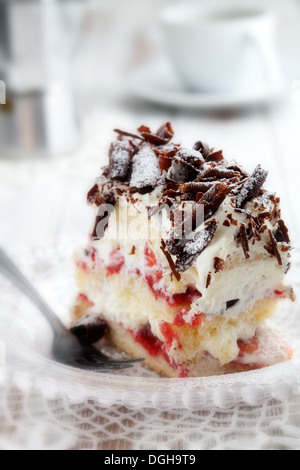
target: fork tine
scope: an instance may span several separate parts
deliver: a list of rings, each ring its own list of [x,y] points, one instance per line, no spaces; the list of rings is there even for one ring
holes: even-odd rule
[[[111,359],[113,358],[107,356],[103,353],[97,349],[95,347],[95,350],[91,353],[91,357],[97,358],[95,359],[98,361],[100,359],[111,364],[133,364],[138,363],[144,361],[144,358],[140,358],[134,359],[135,358],[125,359]]]
[[[133,365],[132,361],[112,360],[104,356],[104,358],[95,354],[90,354],[86,359],[93,364],[103,364],[104,367],[116,368],[121,369],[122,367],[127,368],[132,366]]]
[[[95,360],[91,360],[91,358],[89,357],[82,357],[73,361],[72,365],[78,368],[78,365],[83,368],[88,370],[92,370],[101,371],[99,370],[108,371],[113,371],[129,368],[132,366],[129,364],[110,364],[107,362],[103,362]]]

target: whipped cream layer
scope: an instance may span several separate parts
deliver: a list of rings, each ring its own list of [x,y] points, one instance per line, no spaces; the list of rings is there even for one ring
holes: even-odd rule
[[[213,216],[205,222],[216,220],[217,229],[213,240],[186,271],[182,273],[179,281],[174,277],[167,259],[162,250],[162,239],[167,240],[171,236],[172,226],[168,211],[163,210],[149,218],[149,208],[155,208],[163,192],[163,188],[157,188],[151,194],[141,195],[137,193],[133,194],[134,204],[124,195],[120,196],[114,211],[110,216],[108,225],[103,238],[91,242],[105,264],[109,263],[110,255],[113,250],[119,249],[125,260],[126,270],[130,272],[138,271],[143,278],[147,277],[148,268],[145,264],[145,245],[149,240],[156,259],[164,274],[157,287],[164,289],[172,294],[184,292],[193,285],[203,296],[195,302],[189,315],[202,312],[208,315],[221,315],[227,312],[238,314],[252,307],[257,300],[266,297],[274,297],[274,291],[289,292],[283,285],[284,278],[289,266],[289,250],[286,242],[277,243],[282,264],[264,248],[270,241],[269,230],[273,231],[278,220],[270,218],[265,221],[266,229],[260,234],[261,239],[249,244],[249,254],[246,260],[242,245],[237,241],[241,224],[246,226],[249,222],[248,213],[257,218],[260,212],[261,202],[258,197],[247,204],[243,213],[235,210],[233,196],[228,196]],[[264,211],[273,213],[277,203],[275,198],[271,198],[264,206]],[[189,202],[181,203],[179,207],[192,207],[193,203]],[[229,308],[227,302],[238,301]],[[203,228],[201,224],[195,232]]]

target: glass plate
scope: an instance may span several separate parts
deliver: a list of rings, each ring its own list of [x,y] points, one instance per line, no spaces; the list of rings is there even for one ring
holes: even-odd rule
[[[289,301],[283,302],[283,307],[274,321],[283,331],[294,348],[296,356],[288,362],[259,370],[242,373],[200,378],[170,379],[163,377],[141,364],[117,373],[106,373],[88,372],[60,365],[51,360],[51,331],[39,311],[6,280],[1,285],[0,308],[1,327],[0,340],[6,347],[7,358],[6,365],[0,366],[0,384],[8,382],[17,384],[20,389],[27,390],[38,389],[45,397],[53,399],[62,395],[73,403],[82,403],[90,399],[96,400],[101,406],[123,405],[130,409],[145,407],[162,410],[177,409],[199,410],[212,405],[226,410],[240,403],[256,406],[268,397],[284,401],[298,391],[300,383],[300,310],[298,300],[293,304]],[[72,253],[74,248],[72,244],[59,243],[54,246],[43,247],[18,259],[19,266],[49,302],[61,318],[67,323],[69,310],[75,297],[76,287],[73,278]],[[297,294],[300,289],[300,249],[295,249],[294,254],[294,266],[289,275]],[[119,356],[123,354],[104,342],[100,345],[105,352],[114,356]]]

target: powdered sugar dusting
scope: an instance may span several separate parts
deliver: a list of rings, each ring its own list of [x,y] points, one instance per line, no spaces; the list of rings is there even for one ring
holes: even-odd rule
[[[185,252],[189,255],[193,255],[203,251],[208,244],[211,237],[210,233],[204,230],[203,230],[199,232],[198,232],[193,239],[187,242],[185,246]]]
[[[129,142],[125,140],[118,140],[112,144],[110,151],[110,175],[111,179],[119,179],[121,180],[126,178],[128,174],[132,152],[132,149]]]
[[[241,208],[245,202],[253,198],[258,196],[263,185],[267,177],[268,173],[261,168],[259,165],[255,170],[252,176],[247,179],[245,183],[240,190],[236,197],[236,207]]]
[[[147,188],[154,188],[157,184],[161,177],[161,173],[157,157],[155,153],[149,146],[150,145],[145,144],[138,153],[134,156],[133,160],[132,173],[130,182],[130,186],[138,189]]]
[[[196,233],[192,240],[187,241],[183,248],[182,252],[178,258],[177,257],[176,269],[181,273],[187,270],[200,255],[211,242],[215,235],[217,228],[218,224],[214,218],[207,225],[204,229]]]
[[[177,155],[180,157],[184,159],[188,159],[191,160],[204,162],[204,160],[200,152],[196,150],[192,149],[184,148],[186,147],[182,147],[178,150]]]

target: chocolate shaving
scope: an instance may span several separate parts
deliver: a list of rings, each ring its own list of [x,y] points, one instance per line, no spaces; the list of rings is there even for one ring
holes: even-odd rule
[[[204,195],[198,203],[204,205],[204,216],[206,220],[212,216],[218,209],[232,189],[232,186],[227,183],[221,182],[211,187]]]
[[[114,132],[118,133],[121,136],[130,137],[134,139],[144,140],[139,136],[138,135],[123,131],[118,129],[114,129]]]
[[[215,257],[214,260],[214,267],[215,273],[218,273],[224,270],[225,266],[225,261],[222,259],[218,257]]]
[[[95,184],[92,189],[88,192],[87,199],[88,203],[92,205],[92,204],[96,204],[97,206],[101,205],[104,201],[103,202],[103,197],[101,196],[98,184]]]
[[[152,191],[156,187],[161,176],[158,160],[156,155],[149,145],[145,144],[141,148],[138,153],[134,155],[132,162],[132,172],[130,182],[130,187],[139,193],[144,194]]]
[[[239,303],[239,299],[235,299],[233,300],[227,301],[226,304],[226,308],[227,310],[234,306],[234,304],[235,306],[238,301]]]
[[[175,226],[175,230],[173,231],[171,239],[167,243],[168,248],[170,253],[175,255],[179,253],[182,247],[186,242],[191,233],[197,229],[204,221],[204,217],[203,204],[195,203],[191,211],[186,215],[181,211],[176,214]]]
[[[228,214],[227,216],[229,220],[231,225],[237,226],[238,225],[238,221],[235,219],[234,219],[232,214]]]
[[[203,158],[200,152],[195,150],[191,150],[184,148],[178,148],[173,158],[171,166],[168,172],[168,179],[174,182],[179,183],[183,183],[192,181],[196,179],[199,173],[201,167],[204,162]]]
[[[269,230],[270,242],[264,246],[264,247],[269,254],[276,257],[279,265],[282,266],[283,264],[282,259],[280,253],[278,249],[277,242],[271,230]]]
[[[236,208],[242,208],[247,202],[256,197],[260,194],[262,188],[266,180],[268,173],[262,169],[260,165],[257,166],[252,175],[253,176],[248,177],[242,186],[236,194]]]
[[[209,273],[207,277],[206,288],[208,289],[211,283],[211,279],[212,279],[211,273]]]
[[[219,163],[223,161],[224,159],[223,155],[223,151],[221,150],[209,154],[208,156],[207,154],[206,161],[209,162],[215,162]]]
[[[167,123],[162,125],[158,130],[156,134],[152,133],[149,127],[144,126],[138,127],[138,131],[144,139],[147,142],[153,145],[159,146],[160,145],[165,145],[170,142],[174,135],[174,132],[170,123],[168,121]]]
[[[274,236],[277,242],[289,243],[290,241],[289,233],[287,228],[283,220],[281,218],[277,223],[275,230]]]
[[[173,157],[172,157],[167,154],[160,154],[158,159],[159,165],[160,168],[163,173],[163,171],[167,172],[170,168],[172,164]]]
[[[244,253],[246,259],[249,259],[250,257],[249,243],[248,241],[246,228],[245,224],[241,224],[240,229],[239,236],[240,242],[242,246]]]
[[[223,165],[214,162],[210,162],[205,164],[199,173],[196,182],[200,182],[217,181],[223,179],[227,179],[227,180],[231,179],[234,183],[238,183],[241,178],[241,173],[232,169],[230,169]]]
[[[160,138],[164,139],[164,144],[165,144],[169,143],[172,139],[174,135],[174,131],[170,122],[167,122],[160,127],[157,132],[157,136],[162,137]]]
[[[171,270],[175,277],[177,281],[179,281],[181,280],[181,276],[177,270],[174,262],[171,256],[166,249],[166,244],[164,240],[161,240],[161,249],[165,256],[169,264]]]
[[[197,141],[194,146],[194,150],[196,150],[200,152],[205,160],[209,156],[210,152],[210,150],[209,146],[205,143],[201,142],[203,141]]]
[[[133,148],[128,141],[124,140],[119,140],[112,143],[110,147],[109,154],[109,162],[110,178],[113,182],[115,180],[124,181],[122,182],[128,181],[128,178],[130,170],[130,165],[133,154]]]
[[[180,187],[180,191],[184,194],[188,193],[191,194],[205,193],[210,189],[213,187],[214,183],[210,182],[187,182],[189,183],[181,184]]]
[[[210,244],[214,237],[217,229],[218,224],[215,219],[211,220],[204,229],[196,233],[192,239],[187,241],[183,247],[181,253],[177,256],[177,260],[175,265],[176,269],[179,273],[185,272],[194,262],[207,247]]]
[[[240,173],[242,179],[248,178],[249,176],[249,174],[242,168],[238,165],[234,164],[230,164],[232,165],[227,166],[228,169],[233,170]]]
[[[258,224],[261,225],[264,220],[270,218],[271,216],[270,212],[266,211],[262,212],[257,216]]]
[[[181,218],[179,225],[178,222],[170,240],[167,241],[167,246],[170,253],[174,255],[179,254],[187,239],[199,226],[204,221],[210,218],[218,209],[231,190],[231,186],[226,183],[216,183],[211,188],[197,203],[195,203],[191,211],[184,217],[183,222]]]

